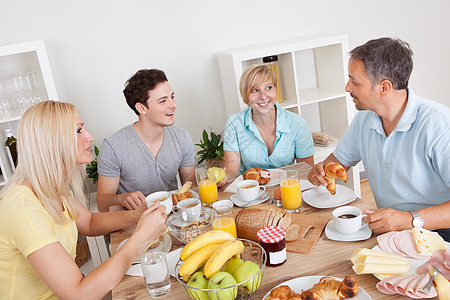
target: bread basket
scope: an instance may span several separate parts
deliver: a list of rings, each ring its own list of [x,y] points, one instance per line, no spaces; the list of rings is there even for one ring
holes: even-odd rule
[[[248,282],[252,280],[254,285],[262,282],[262,278],[267,256],[265,250],[257,243],[249,240],[237,238],[242,241],[244,245],[244,251],[241,255],[241,258],[245,261],[251,261],[257,264],[261,268],[256,274],[244,281],[235,285],[218,289],[200,289],[189,286],[178,275],[177,278],[178,282],[184,287],[191,299],[198,300],[203,300],[204,298],[197,297],[199,295],[191,291],[203,291],[208,293],[206,299],[215,300],[230,300],[230,298],[224,299],[220,299],[220,291],[228,289],[233,290],[233,299],[250,299],[252,295],[256,292],[255,287],[253,286],[251,290],[255,290],[253,293],[248,293],[248,290],[243,286]],[[176,265],[176,271],[177,275],[182,262],[179,259]]]

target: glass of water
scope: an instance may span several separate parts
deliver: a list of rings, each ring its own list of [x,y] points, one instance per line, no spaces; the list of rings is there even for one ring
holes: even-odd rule
[[[163,248],[163,244],[159,241],[150,241],[140,245],[139,250],[141,262],[141,265],[147,288],[152,297],[158,297],[163,296],[169,293],[171,289],[169,271],[165,253]]]

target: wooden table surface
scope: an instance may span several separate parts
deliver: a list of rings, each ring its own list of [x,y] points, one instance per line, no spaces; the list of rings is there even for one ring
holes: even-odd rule
[[[377,244],[376,236],[372,235],[368,240],[352,242],[341,242],[328,239],[324,231],[310,254],[287,253],[287,262],[280,267],[265,267],[261,286],[257,292],[253,295],[251,299],[260,299],[275,286],[285,281],[299,277],[320,275],[337,277],[342,278],[347,275],[355,277],[359,285],[374,299],[407,299],[407,297],[399,295],[387,295],[378,291],[375,285],[379,280],[372,275],[356,275],[352,269],[352,264],[349,258],[357,248],[371,248]],[[152,299],[146,288],[143,277],[134,277],[125,275],[121,282],[112,291],[112,299]],[[171,283],[172,287],[170,293],[160,299],[191,299],[176,278],[171,277]],[[135,228],[131,228],[111,233],[111,249],[114,254],[119,243],[130,236]],[[332,219],[332,210],[335,208],[321,209],[314,208],[303,202],[300,214],[310,214],[320,216],[325,216]],[[305,179],[311,167],[303,162],[284,168],[298,170],[300,179]],[[375,203],[367,203],[358,199],[348,204],[363,209],[375,208]],[[185,246],[170,234],[173,244],[171,250]],[[218,199],[228,199],[233,194],[220,191]],[[276,187],[272,187],[267,189],[271,195]],[[121,209],[115,206],[112,210]]]

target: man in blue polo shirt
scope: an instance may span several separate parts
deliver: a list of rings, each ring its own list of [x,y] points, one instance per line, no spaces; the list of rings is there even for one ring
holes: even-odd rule
[[[382,38],[373,40],[350,51],[349,70],[349,79],[345,90],[350,93],[359,112],[332,154],[323,162],[315,165],[307,177],[314,185],[325,184],[323,166],[330,161],[340,163],[347,169],[361,161],[363,162],[378,209],[366,211],[365,221],[370,223],[370,228],[378,234],[396,230],[402,230],[418,227],[437,230],[446,240],[450,240],[450,157],[450,109],[444,105],[418,97],[407,85],[413,67],[412,52],[408,44],[398,39]]]

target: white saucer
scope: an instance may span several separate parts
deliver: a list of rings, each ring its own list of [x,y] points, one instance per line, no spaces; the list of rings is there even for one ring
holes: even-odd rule
[[[253,205],[259,204],[264,202],[268,200],[269,199],[269,195],[268,192],[264,192],[256,199],[251,201],[247,201],[241,200],[237,194],[232,195],[230,198],[230,199],[236,206],[241,207],[247,207]]]
[[[327,224],[325,230],[326,235],[330,240],[341,241],[358,241],[365,240],[371,237],[372,233],[372,231],[369,226],[365,226],[357,232],[349,235],[343,234],[337,231],[334,224],[334,220],[330,220]]]

